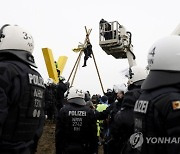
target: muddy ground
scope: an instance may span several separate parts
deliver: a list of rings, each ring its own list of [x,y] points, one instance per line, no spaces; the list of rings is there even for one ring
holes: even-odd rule
[[[55,154],[55,124],[51,122],[47,121],[46,122],[44,128],[43,133],[39,141],[38,147],[37,149],[37,153],[35,154]],[[99,146],[99,150],[98,154],[103,154],[102,146]]]
[[[43,133],[40,139],[37,150],[37,154],[55,154],[55,124],[51,122],[48,122],[48,120],[45,124]]]

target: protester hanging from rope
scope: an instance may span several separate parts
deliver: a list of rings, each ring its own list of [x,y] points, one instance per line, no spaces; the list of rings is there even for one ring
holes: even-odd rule
[[[87,63],[86,65],[88,58],[91,58],[92,50],[92,46],[90,42],[91,41],[87,41],[87,45],[85,49],[84,47],[84,63],[82,67],[88,66],[87,65]]]

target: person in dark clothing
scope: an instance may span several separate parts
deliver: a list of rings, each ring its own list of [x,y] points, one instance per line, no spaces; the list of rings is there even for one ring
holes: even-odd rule
[[[100,101],[100,96],[97,95],[97,94],[93,94],[95,95],[92,95],[91,100],[93,104],[94,107],[96,108]]]
[[[27,31],[16,25],[4,25],[0,30],[0,95],[0,154],[33,154],[36,152],[38,141],[42,134],[45,119],[44,112],[44,92],[45,88],[44,84],[43,79],[39,73],[35,70],[36,66],[32,53],[34,48],[33,38]]]
[[[85,102],[90,101],[91,96],[89,91],[86,91],[85,94],[85,101],[87,101]]]
[[[94,105],[93,105],[92,101],[88,101],[86,102],[86,106],[87,106],[93,110],[95,109]]]
[[[104,153],[110,153],[110,154],[112,153],[114,149],[113,149],[116,144],[113,138],[112,139],[111,131],[112,127],[114,124],[114,117],[116,113],[120,110],[124,95],[125,91],[126,93],[126,89],[127,89],[125,84],[122,84],[121,86],[115,89],[113,87],[113,90],[108,90],[108,92],[110,92],[115,91],[113,92],[118,94],[117,95],[116,97],[114,96],[116,100],[117,101],[115,101],[109,105],[106,109],[101,112],[97,112],[97,110],[95,113],[97,120],[102,120],[106,119],[107,129],[105,139],[103,143],[104,151]]]
[[[58,84],[57,85],[57,91],[56,95],[57,103],[56,108],[57,106],[57,111],[58,111],[62,108],[66,101],[64,95],[67,90],[68,90],[69,86],[69,82],[64,82],[65,80],[65,78],[61,76],[60,75],[60,79],[58,80],[60,80]]]
[[[71,87],[68,94],[67,99],[68,103],[59,110],[57,121],[55,138],[56,136],[56,154],[96,154],[97,152],[97,129],[95,116],[94,112],[90,107],[86,105],[86,103],[84,99],[84,92],[81,90]]]
[[[87,45],[87,46],[84,50],[84,63],[82,67],[83,67],[87,66],[87,62],[88,58],[91,58],[92,52],[92,46],[90,42],[88,40]]]
[[[57,75],[60,80],[60,76],[61,72],[59,68],[58,69],[58,65],[57,61],[54,61],[54,63],[56,67]]]
[[[116,142],[112,136],[112,130],[115,120],[114,122],[114,118],[116,114],[121,108],[122,102],[124,98],[124,94],[125,94],[127,88],[126,88],[125,84],[122,84],[118,89],[114,89],[113,87],[114,94],[116,94],[115,101],[111,103],[109,107],[107,108],[108,114],[108,133],[106,139],[105,145],[104,146],[106,149],[106,153],[109,154],[114,153],[116,146],[117,143]]]
[[[108,104],[111,104],[115,102],[117,93],[113,90],[109,88],[108,88],[106,93],[105,94],[108,98]]]
[[[111,24],[106,21],[107,20],[101,19],[99,23],[100,24],[100,28],[103,29],[103,27],[105,32],[102,34],[104,36],[105,40],[109,40],[112,39],[112,35]]]
[[[109,116],[110,120],[110,125],[113,121],[114,123],[114,118],[117,112],[121,109],[123,100],[124,100],[124,96],[127,90],[127,88],[125,84],[124,83],[118,87],[116,88],[118,89],[113,88],[113,90],[116,95],[115,101],[110,105],[110,118]]]
[[[148,67],[150,71],[148,76],[142,85],[142,93],[136,103],[134,109],[134,117],[135,129],[134,127],[135,134],[143,134],[142,138],[144,138],[143,145],[140,139],[136,144],[132,144],[133,148],[135,148],[139,154],[153,154],[157,153],[170,154],[180,154],[180,143],[179,139],[180,135],[180,124],[179,122],[180,116],[180,63],[179,59],[180,53],[180,36],[171,35],[167,37],[162,38],[154,43],[150,49],[148,53]]]
[[[53,79],[49,78],[46,84],[45,95],[45,113],[47,116],[47,120],[54,121],[55,121],[57,114],[56,103],[57,105],[56,101],[57,103],[56,98],[56,86],[53,82]]]
[[[123,154],[127,153],[131,153],[131,149],[129,146],[129,137],[133,134],[134,124],[134,106],[136,101],[139,97],[141,93],[141,85],[144,80],[147,76],[147,73],[145,69],[138,66],[132,66],[129,70],[128,81],[129,85],[128,86],[128,91],[125,93],[124,98],[122,102],[121,108],[116,114],[114,118],[114,122],[111,130],[113,141],[114,139],[114,144],[111,149],[111,153],[114,154],[122,153]]]

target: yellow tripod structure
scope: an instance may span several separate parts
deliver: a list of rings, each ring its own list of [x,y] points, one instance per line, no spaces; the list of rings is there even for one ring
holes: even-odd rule
[[[76,75],[77,71],[80,61],[81,57],[85,47],[86,47],[88,41],[89,42],[90,42],[89,38],[90,32],[91,34],[92,29],[87,30],[86,26],[85,25],[86,37],[84,43],[85,44],[82,44],[81,48],[75,49],[72,50],[76,52],[79,51],[79,54],[73,67],[68,79],[68,83],[70,80],[72,76],[72,79],[70,83],[70,86],[72,86]],[[96,69],[100,83],[103,93],[103,94],[105,93],[104,90],[100,75],[97,65],[94,54],[92,51],[92,55]]]

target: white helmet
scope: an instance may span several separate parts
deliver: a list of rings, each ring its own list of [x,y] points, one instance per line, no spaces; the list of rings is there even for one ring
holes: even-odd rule
[[[68,91],[68,93],[67,98],[68,102],[73,103],[80,105],[86,105],[86,103],[84,99],[85,99],[85,92],[82,90],[78,89],[74,87],[71,87]]]
[[[147,67],[149,68],[150,72],[148,76],[142,85],[142,89],[153,89],[159,87],[161,87],[167,85],[171,85],[175,84],[180,83],[180,36],[171,35],[171,36],[166,37],[159,40],[154,43],[150,49],[148,53],[148,65]]]
[[[127,91],[127,87],[126,84],[122,83],[122,84],[113,85],[113,89],[115,92],[116,93],[123,91],[125,93]]]
[[[46,84],[48,86],[52,84],[53,83],[53,79],[52,78],[48,78]]]
[[[27,31],[16,25],[9,25],[7,24],[3,26],[2,27],[0,30],[0,50],[10,49],[17,50],[22,50],[27,51],[31,53],[33,52],[34,46],[34,42],[32,36]]]
[[[163,70],[176,71],[180,71],[180,36],[177,36],[173,35],[161,39],[154,43],[150,49],[148,53],[148,68],[151,70]]]
[[[111,88],[107,88],[107,93],[112,93],[113,91]]]
[[[129,68],[129,74],[127,75],[128,79],[128,83],[129,85],[145,79],[146,78],[148,74],[146,69],[142,67],[135,65],[136,66],[131,66],[133,67]]]

